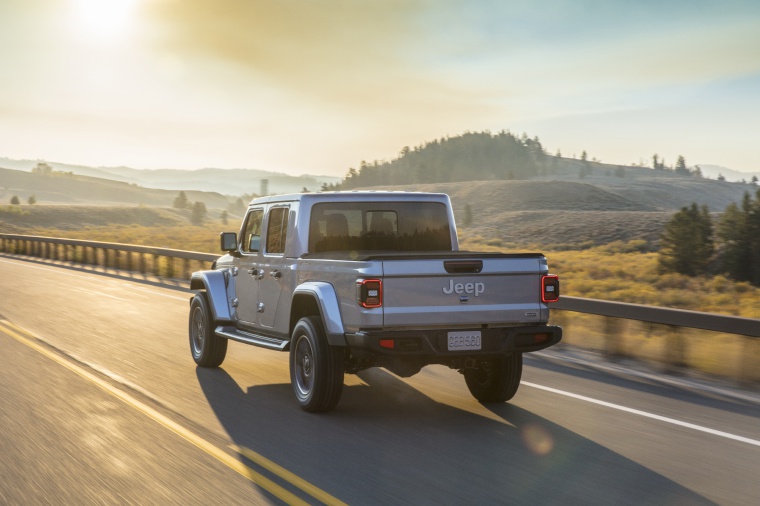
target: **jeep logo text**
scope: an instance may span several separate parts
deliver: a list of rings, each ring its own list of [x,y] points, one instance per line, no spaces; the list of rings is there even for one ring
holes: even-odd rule
[[[443,287],[443,292],[448,295],[453,293],[460,294],[466,293],[467,294],[473,294],[477,297],[484,292],[485,288],[485,284],[481,282],[473,283],[454,283],[453,279],[449,279],[449,285]]]

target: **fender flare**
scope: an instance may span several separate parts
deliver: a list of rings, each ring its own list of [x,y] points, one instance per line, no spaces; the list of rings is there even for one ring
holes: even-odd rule
[[[227,299],[227,280],[223,271],[209,270],[194,272],[191,277],[191,290],[205,290],[208,302],[215,322],[228,322],[232,321],[229,305]]]
[[[298,295],[311,297],[315,301],[320,313],[323,323],[328,343],[333,346],[347,346],[344,329],[341,316],[339,300],[334,288],[330,283],[324,282],[308,281],[296,287],[293,294],[294,300]],[[296,307],[291,304],[291,308]]]

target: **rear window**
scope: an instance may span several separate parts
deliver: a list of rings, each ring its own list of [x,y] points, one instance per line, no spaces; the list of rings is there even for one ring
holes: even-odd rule
[[[333,251],[451,251],[451,237],[446,206],[440,203],[422,202],[372,202],[366,203],[353,202],[349,203],[319,203],[312,207],[309,243],[309,251],[315,253]]]

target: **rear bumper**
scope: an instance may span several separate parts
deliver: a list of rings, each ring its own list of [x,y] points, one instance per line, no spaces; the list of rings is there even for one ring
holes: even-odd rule
[[[508,355],[516,352],[521,353],[541,350],[558,343],[562,337],[562,328],[558,326],[541,325],[499,328],[473,329],[479,331],[481,336],[481,346],[479,350],[450,351],[448,347],[448,336],[454,329],[417,330],[409,331],[377,331],[369,330],[345,335],[348,346],[357,351],[362,350],[377,356],[418,358],[427,363],[440,363],[458,357],[476,357],[500,355]]]

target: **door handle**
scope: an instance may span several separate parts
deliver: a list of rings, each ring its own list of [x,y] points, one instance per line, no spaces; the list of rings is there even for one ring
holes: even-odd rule
[[[276,279],[278,279],[282,277],[282,276],[281,272],[277,270],[274,270],[270,272],[270,276]]]

